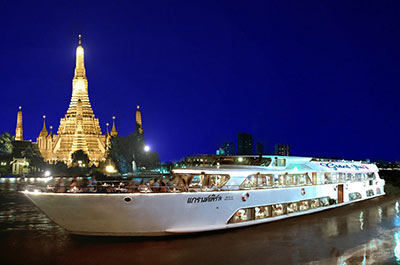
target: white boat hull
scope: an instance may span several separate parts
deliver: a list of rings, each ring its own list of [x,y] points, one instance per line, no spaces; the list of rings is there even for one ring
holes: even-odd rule
[[[345,200],[341,203],[268,218],[236,223],[227,223],[238,209],[281,203],[285,203],[330,196],[333,200],[338,198],[338,184],[313,185],[309,186],[270,189],[248,190],[205,192],[159,193],[116,193],[112,194],[92,193],[60,193],[22,192],[52,220],[73,234],[88,235],[121,236],[156,236],[207,231],[246,226],[317,212],[384,195],[383,188],[385,182],[377,182],[371,185],[366,182],[344,184],[343,199]],[[350,201],[348,194],[356,190],[362,194],[362,199]],[[369,189],[376,190],[378,187],[383,193],[368,197],[365,192]],[[242,196],[248,192],[248,197]],[[129,197],[129,202],[124,200]]]

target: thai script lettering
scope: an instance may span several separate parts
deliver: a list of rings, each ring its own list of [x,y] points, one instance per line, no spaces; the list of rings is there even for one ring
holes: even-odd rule
[[[369,170],[369,168],[365,165],[346,164],[326,163],[320,163],[321,166],[336,170],[341,169],[348,169],[363,170],[361,169]]]
[[[187,199],[187,203],[204,203],[209,202],[220,201],[222,200],[222,196],[221,195],[217,195],[213,194],[206,197],[190,197]]]

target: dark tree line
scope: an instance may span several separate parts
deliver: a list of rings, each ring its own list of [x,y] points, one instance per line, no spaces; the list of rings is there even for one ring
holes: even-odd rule
[[[117,167],[120,173],[133,172],[132,163],[134,160],[137,168],[153,169],[160,166],[160,161],[157,153],[149,151],[147,153],[144,149],[145,143],[142,135],[137,132],[135,132],[126,137],[113,137],[111,140],[111,147],[109,156],[113,160]]]

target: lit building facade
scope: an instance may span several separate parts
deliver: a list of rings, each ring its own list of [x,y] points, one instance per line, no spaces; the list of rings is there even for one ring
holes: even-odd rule
[[[288,144],[275,144],[275,154],[278,155],[285,156],[289,156],[290,154],[290,145]]]
[[[107,149],[107,143],[109,135],[103,135],[100,127],[98,118],[95,117],[89,100],[88,89],[88,81],[86,77],[86,71],[84,63],[84,50],[81,44],[81,38],[79,35],[79,44],[76,50],[76,64],[74,77],[72,83],[72,95],[68,110],[64,118],[61,118],[57,133],[53,134],[52,130],[48,133],[45,122],[44,121],[42,130],[37,139],[38,147],[45,161],[52,163],[60,161],[65,163],[70,166],[72,162],[71,154],[79,150],[84,151],[88,156],[91,164],[98,165],[98,163],[105,160],[105,156]],[[118,135],[115,126],[115,122],[113,122],[113,135]]]
[[[219,155],[231,156],[235,155],[235,144],[232,142],[226,142],[217,150],[216,154]]]

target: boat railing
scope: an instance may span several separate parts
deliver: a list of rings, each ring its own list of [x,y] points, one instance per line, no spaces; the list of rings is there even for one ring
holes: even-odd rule
[[[175,185],[170,186],[166,185],[165,186],[153,185],[131,185],[124,183],[111,183],[105,183],[98,185],[85,185],[63,186],[52,185],[40,183],[20,185],[19,190],[22,191],[36,192],[47,193],[166,193],[171,192],[200,192],[211,191],[228,190],[239,189],[239,186],[231,187],[227,186],[221,187],[209,186],[211,187],[202,186],[204,187],[191,187]]]
[[[282,188],[291,188],[308,186],[330,184],[344,184],[352,182],[369,182],[369,186],[378,181],[374,178],[370,179],[365,179],[346,181],[343,179],[327,179],[323,182],[314,183],[312,182],[298,183],[288,184],[290,183],[282,184],[283,183],[248,185],[225,185],[221,186],[215,185],[175,185],[171,183],[166,184],[166,183],[155,185],[148,182],[139,184],[129,181],[112,180],[102,181],[98,181],[95,183],[90,183],[83,186],[76,182],[70,185],[65,185],[65,183],[24,183],[19,183],[18,190],[21,191],[42,192],[55,193],[168,193],[191,192],[211,192],[224,191],[247,190],[273,189]]]
[[[163,186],[157,185],[139,185],[135,184],[111,182],[105,183],[106,182],[95,185],[86,185],[62,186],[39,183],[22,185],[19,189],[21,191],[44,193],[170,193],[193,192],[214,192],[223,191],[246,190],[265,189],[269,187],[244,187],[240,185],[209,186],[191,186],[167,185]]]

